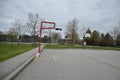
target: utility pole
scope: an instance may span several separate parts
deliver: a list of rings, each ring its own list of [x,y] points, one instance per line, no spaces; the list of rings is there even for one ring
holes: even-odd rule
[[[18,25],[18,44],[20,44],[20,25]]]

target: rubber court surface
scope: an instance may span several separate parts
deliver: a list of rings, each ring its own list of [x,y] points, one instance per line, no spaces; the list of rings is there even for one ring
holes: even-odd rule
[[[120,80],[120,51],[104,50],[97,50],[79,49],[45,49],[42,53],[40,58],[37,58],[24,69],[15,79],[16,80]]]

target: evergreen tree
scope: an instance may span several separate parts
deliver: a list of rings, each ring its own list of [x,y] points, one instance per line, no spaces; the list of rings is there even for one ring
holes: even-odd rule
[[[91,35],[91,39],[92,45],[94,45],[98,46],[100,42],[100,38],[98,30],[97,32],[95,29]]]
[[[116,40],[117,46],[120,46],[120,33],[117,37],[117,42]]]
[[[105,36],[104,40],[105,46],[113,46],[114,45],[114,41],[112,37],[108,32]]]

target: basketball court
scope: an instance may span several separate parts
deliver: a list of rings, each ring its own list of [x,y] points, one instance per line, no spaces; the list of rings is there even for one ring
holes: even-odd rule
[[[120,80],[120,53],[119,51],[103,50],[97,50],[79,49],[45,49],[41,54],[40,58],[37,58],[24,69],[15,79],[16,80]]]

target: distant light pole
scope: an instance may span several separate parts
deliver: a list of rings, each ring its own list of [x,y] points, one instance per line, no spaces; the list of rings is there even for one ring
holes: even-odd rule
[[[48,38],[48,42],[50,45],[51,40],[50,42],[51,30],[49,30],[48,33],[49,37]]]

